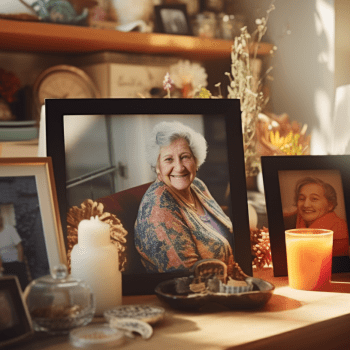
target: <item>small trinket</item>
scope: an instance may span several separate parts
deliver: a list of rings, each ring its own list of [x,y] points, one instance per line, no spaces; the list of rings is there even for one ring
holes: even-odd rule
[[[252,283],[248,283],[246,278],[243,280],[237,280],[227,276],[227,265],[222,261],[215,259],[206,259],[200,261],[193,265],[192,270],[195,276],[174,279],[176,280],[176,291],[181,290],[180,294],[201,293],[203,294],[208,293],[222,293],[226,294],[241,293],[250,291],[254,288]]]
[[[195,293],[201,293],[205,292],[206,288],[206,286],[204,282],[199,282],[201,283],[194,283],[190,284],[190,290]]]
[[[186,277],[182,277],[175,279],[176,285],[175,283],[176,293],[181,294],[186,294],[190,292],[190,285],[193,279],[194,278]]]
[[[129,319],[111,319],[109,323],[111,328],[114,328],[122,330],[125,332],[125,335],[131,338],[135,338],[134,333],[139,333],[142,337],[144,339],[148,339],[152,336],[153,332],[153,328],[147,323],[141,320],[128,318]]]
[[[153,325],[163,319],[165,311],[165,309],[161,307],[149,305],[122,305],[117,307],[116,307],[109,310],[105,311],[103,315],[108,322],[114,319],[137,319],[142,321]]]
[[[78,348],[89,349],[115,348],[117,346],[123,344],[125,339],[123,331],[119,329],[111,327],[105,323],[101,325],[91,325],[74,329],[70,333],[70,343],[74,346]]]

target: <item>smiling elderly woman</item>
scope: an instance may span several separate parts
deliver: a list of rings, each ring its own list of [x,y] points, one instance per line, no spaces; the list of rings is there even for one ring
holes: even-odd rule
[[[337,198],[337,194],[333,186],[315,177],[306,177],[299,180],[296,184],[294,192],[294,202],[296,209],[294,212],[284,215],[284,223],[285,229],[300,228],[304,228],[308,227],[312,228],[329,229],[333,231],[333,255],[338,256],[343,256],[348,254],[349,241],[348,234],[348,229],[346,221],[338,216],[334,211],[338,203]]]
[[[196,172],[205,160],[207,147],[204,137],[190,128],[178,122],[161,122],[155,126],[151,135],[147,149],[147,159],[150,164],[157,174],[157,179],[148,189],[141,202],[135,226],[135,245],[141,257],[142,262],[148,272],[170,272],[189,269],[198,260],[210,258],[220,259],[227,264],[232,253],[231,247],[233,240],[232,223],[212,196],[203,182],[196,177]]]

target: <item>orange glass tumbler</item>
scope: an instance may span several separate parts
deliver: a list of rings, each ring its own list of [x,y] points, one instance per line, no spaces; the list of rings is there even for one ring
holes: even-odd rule
[[[289,285],[291,288],[305,290],[325,290],[330,284],[331,279],[332,261],[333,233],[332,230],[303,228],[304,229],[294,229],[285,231],[287,262]]]

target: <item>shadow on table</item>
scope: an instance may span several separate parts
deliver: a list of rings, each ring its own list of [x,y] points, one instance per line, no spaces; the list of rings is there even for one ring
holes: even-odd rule
[[[268,303],[264,305],[265,306],[259,310],[263,312],[269,311],[267,312],[276,312],[296,309],[302,306],[302,304],[300,301],[287,297],[273,294],[271,298]]]
[[[184,333],[198,331],[199,329],[197,323],[193,321],[184,318],[180,316],[177,316],[167,312],[166,315],[163,320],[159,323],[155,325],[156,329],[160,331],[165,329],[166,327],[166,332],[169,333],[176,333],[180,332]]]

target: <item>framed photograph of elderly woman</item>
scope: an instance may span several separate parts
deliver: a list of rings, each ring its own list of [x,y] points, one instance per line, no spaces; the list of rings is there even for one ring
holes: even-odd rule
[[[23,291],[30,281],[49,274],[51,269],[60,263],[66,263],[66,254],[63,235],[60,220],[52,164],[51,159],[47,157],[40,158],[0,158],[0,267],[4,275],[17,275]]]
[[[350,272],[349,245],[349,233],[348,224],[350,217],[350,185],[348,180],[350,175],[350,155],[331,155],[329,156],[272,156],[262,157],[262,167],[269,229],[274,270],[275,276],[282,276],[287,274],[286,259],[286,250],[284,238],[284,231],[288,229],[309,227],[314,228],[331,229],[333,233],[333,249],[332,272]]]
[[[127,233],[125,247],[126,260],[123,272],[123,294],[153,294],[155,286],[163,280],[188,273],[195,261],[210,257],[225,260],[232,255],[246,274],[251,274],[252,268],[242,134],[239,100],[191,99],[71,99],[65,100],[46,100],[46,126],[47,154],[52,157],[58,192],[62,224],[68,236],[75,219],[70,215],[67,229],[67,214],[73,207],[76,214],[81,208],[81,204],[87,199],[103,204],[103,211],[118,217]],[[216,143],[206,141],[208,134],[213,131],[206,121],[214,119],[223,126],[224,139]],[[204,225],[200,218],[210,220]]]

